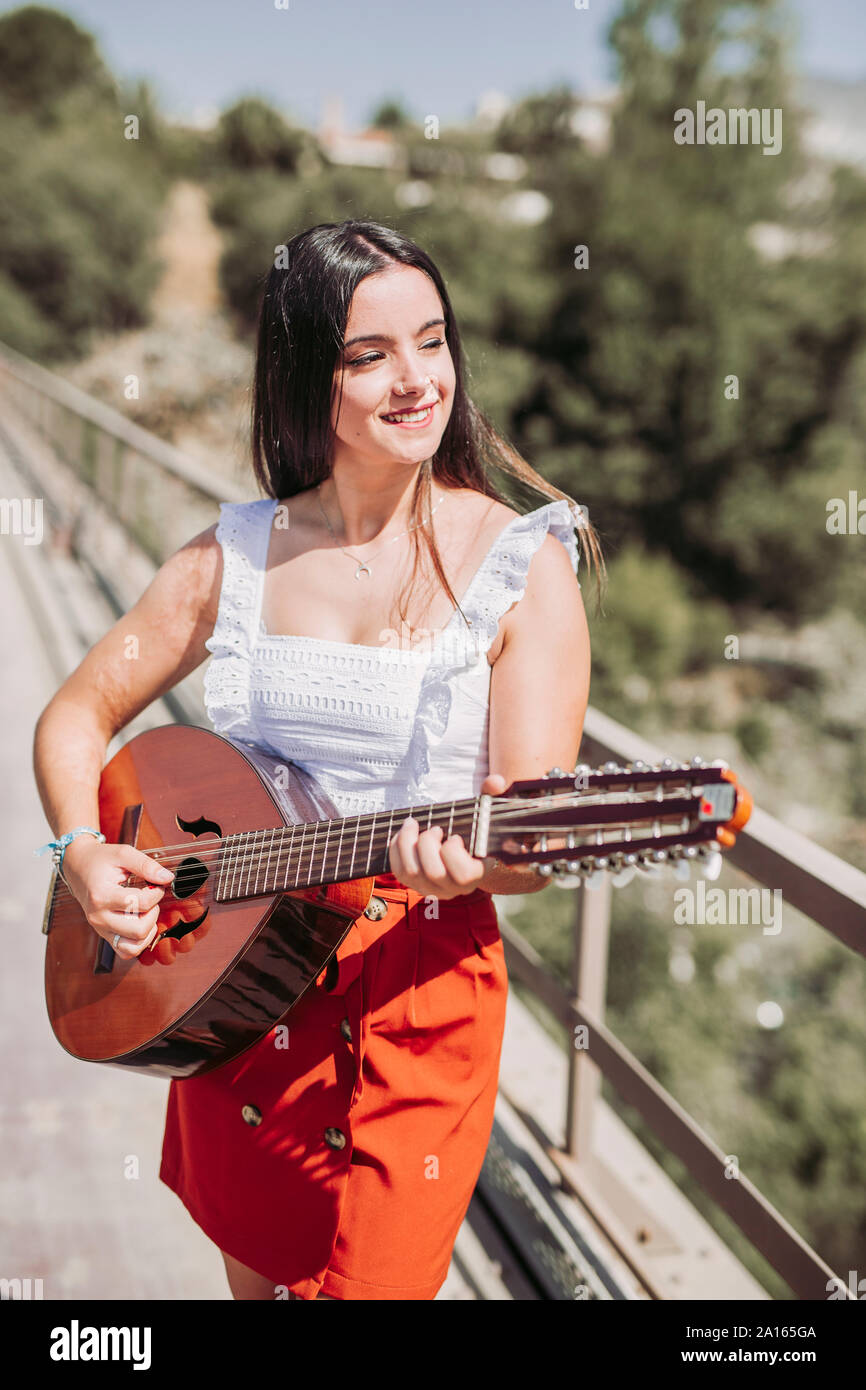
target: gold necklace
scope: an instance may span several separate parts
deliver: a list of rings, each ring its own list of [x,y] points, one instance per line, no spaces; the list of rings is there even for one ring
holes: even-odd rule
[[[397,536],[391,538],[381,550],[365,561],[351,554],[343,547],[339,547],[347,556],[355,561],[357,565],[354,576],[357,581],[365,573],[371,577],[370,564],[387,546],[401,538],[420,525],[424,524],[424,520],[414,523],[408,528]],[[335,543],[339,546],[338,542],[324,508],[320,494],[320,484],[316,484],[316,489],[320,507],[328,528]],[[434,513],[445,499],[448,493],[443,493],[435,507],[433,507],[427,520],[431,520]]]

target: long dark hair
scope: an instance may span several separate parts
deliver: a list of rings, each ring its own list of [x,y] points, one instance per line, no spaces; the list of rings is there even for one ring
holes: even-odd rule
[[[458,327],[443,278],[431,258],[410,239],[394,229],[371,221],[350,219],[318,225],[299,233],[279,249],[265,280],[259,315],[251,412],[253,469],[262,490],[273,499],[290,498],[329,477],[333,434],[331,416],[334,375],[340,361],[352,295],[362,280],[396,263],[421,269],[433,281],[443,306],[446,339],[454,365],[456,381],[451,413],[438,448],[429,463],[418,469],[409,522],[420,523],[430,512],[432,479],[443,485],[470,489],[524,511],[556,498],[575,501],[546,481],[503,438],[466,392],[464,357]],[[588,565],[595,565],[598,607],[605,568],[598,537],[585,512],[577,534]],[[435,539],[425,526],[417,524],[410,533],[414,546],[413,581],[419,564],[419,536],[423,535],[434,569],[455,607],[460,607],[444,572]]]

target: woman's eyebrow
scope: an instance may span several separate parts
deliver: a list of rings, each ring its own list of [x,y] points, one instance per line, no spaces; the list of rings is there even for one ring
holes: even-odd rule
[[[369,335],[358,336],[344,343],[344,351],[357,343],[364,342],[392,342],[393,340],[389,335],[381,334],[373,334]],[[445,320],[442,318],[435,318],[428,321],[417,330],[416,335],[417,336],[434,326],[439,325],[445,326]]]

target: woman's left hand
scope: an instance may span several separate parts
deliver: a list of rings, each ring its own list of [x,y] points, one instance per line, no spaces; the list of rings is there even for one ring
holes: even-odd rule
[[[493,864],[494,860],[473,858],[466,849],[462,835],[454,834],[446,840],[441,826],[434,826],[419,834],[419,822],[413,817],[408,817],[389,843],[391,871],[402,885],[428,897],[435,897],[445,900],[474,891]],[[483,782],[479,794],[500,795],[506,788],[506,779],[498,774],[491,774]]]

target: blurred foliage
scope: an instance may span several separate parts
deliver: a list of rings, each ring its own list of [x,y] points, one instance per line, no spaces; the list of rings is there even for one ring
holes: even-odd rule
[[[98,56],[92,39],[66,17],[40,7],[27,7],[0,18],[0,65],[3,69],[2,114],[0,125],[0,260],[4,269],[0,289],[0,339],[18,350],[48,360],[85,351],[94,331],[118,332],[145,322],[160,268],[152,246],[158,229],[159,205],[168,183],[160,165],[157,118],[147,86],[141,83],[124,91],[111,79]],[[130,115],[139,121],[139,139],[126,138]]]
[[[732,619],[723,605],[695,601],[693,584],[666,554],[649,552],[642,544],[629,543],[620,553],[608,559],[608,585],[603,615],[588,614],[593,651],[593,701],[628,723],[637,715],[637,707],[653,701],[671,678],[712,666],[718,661]]]
[[[232,168],[247,171],[266,168],[286,174],[295,174],[298,169],[299,159],[307,143],[306,133],[291,128],[282,116],[263,100],[256,98],[244,98],[220,114],[213,146],[217,162]]]
[[[402,102],[398,98],[382,100],[373,110],[370,120],[370,126],[375,129],[386,130],[401,130],[411,125],[411,120]]]
[[[60,124],[82,111],[81,98],[91,105],[111,110],[118,94],[115,80],[99,55],[94,38],[57,10],[39,6],[26,6],[0,17],[0,104],[4,121],[19,114],[28,115],[42,124]]]

